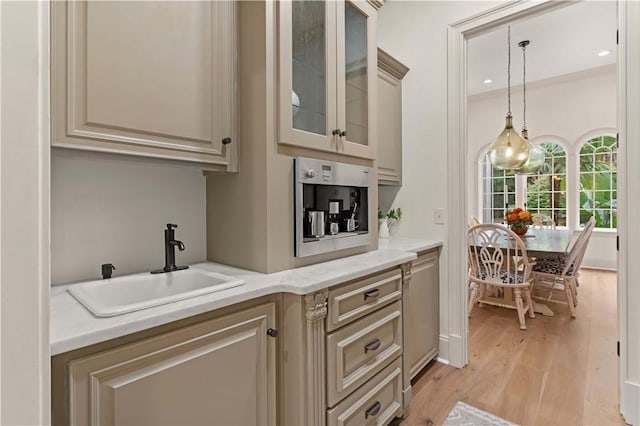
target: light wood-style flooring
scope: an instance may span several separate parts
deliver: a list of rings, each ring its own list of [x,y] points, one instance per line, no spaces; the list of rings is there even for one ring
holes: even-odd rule
[[[487,306],[475,309],[470,320],[469,364],[462,370],[433,361],[414,381],[413,397],[407,418],[395,424],[408,425],[440,425],[455,403],[460,400],[513,422],[524,425],[624,425],[618,406],[618,358],[616,352],[617,331],[616,302],[616,272],[582,269],[581,274],[576,319],[570,318],[567,305],[548,303],[556,316],[548,317],[537,314],[535,319],[526,318],[527,330],[520,330],[515,310]]]

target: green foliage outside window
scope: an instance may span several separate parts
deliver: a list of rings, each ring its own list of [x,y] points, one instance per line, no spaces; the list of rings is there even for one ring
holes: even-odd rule
[[[603,228],[617,228],[617,145],[615,137],[607,136],[600,136],[587,141],[581,148],[579,157],[580,161],[580,175],[579,184],[580,198],[579,202],[580,208],[580,223],[582,227],[590,217],[594,216],[596,220],[596,227]]]
[[[527,178],[526,205],[529,211],[543,214],[552,218],[556,225],[562,226],[566,226],[567,219],[566,198],[567,200],[566,175],[566,153],[562,147],[553,143],[543,143],[539,145],[546,150],[545,163],[542,170],[537,174]]]

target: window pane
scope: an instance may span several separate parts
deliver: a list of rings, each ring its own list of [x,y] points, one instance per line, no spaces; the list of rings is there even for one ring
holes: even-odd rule
[[[505,207],[505,203],[509,204],[508,208],[515,208],[515,176],[513,172],[495,169],[494,170],[486,155],[481,162],[482,201],[483,222],[488,223],[501,223],[504,221]]]
[[[579,184],[580,188],[580,222],[582,226],[592,215],[596,221],[596,227],[603,228],[615,228],[617,224],[616,214],[617,204],[617,149],[615,137],[607,136],[600,136],[591,139],[583,144],[580,150],[579,158],[580,176]]]
[[[526,202],[527,210],[540,213],[551,217],[557,225],[566,225],[566,153],[562,147],[553,143],[547,142],[539,145],[546,150],[545,164],[542,170],[536,175],[527,177],[526,198]]]

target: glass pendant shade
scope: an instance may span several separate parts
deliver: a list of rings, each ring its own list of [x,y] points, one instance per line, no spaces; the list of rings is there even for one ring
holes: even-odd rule
[[[512,121],[512,117],[509,113],[506,118],[506,122],[505,129],[491,145],[488,152],[490,162],[495,168],[500,170],[517,169],[523,166],[527,161],[529,157],[530,143],[521,137],[513,127]]]
[[[545,161],[545,150],[538,146],[534,145],[530,143],[529,157],[526,163],[520,168],[516,170],[516,174],[523,174],[528,175],[537,173],[541,170],[544,165]],[[526,130],[523,130],[523,135],[525,134]]]

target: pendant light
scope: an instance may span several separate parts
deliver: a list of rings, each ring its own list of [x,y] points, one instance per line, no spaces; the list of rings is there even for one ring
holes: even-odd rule
[[[525,51],[530,42],[529,40],[524,40],[517,45],[522,48],[523,56],[523,120],[522,137],[530,144],[529,156],[528,160],[522,167],[516,170],[517,174],[529,175],[538,173],[544,165],[546,153],[544,149],[531,143],[528,138],[528,131],[526,125],[526,55]]]
[[[523,166],[528,160],[530,144],[517,133],[513,127],[512,118],[510,107],[510,35],[510,27],[508,27],[508,112],[507,112],[505,129],[491,145],[488,152],[489,159],[494,168],[503,170],[510,169],[517,169]]]

